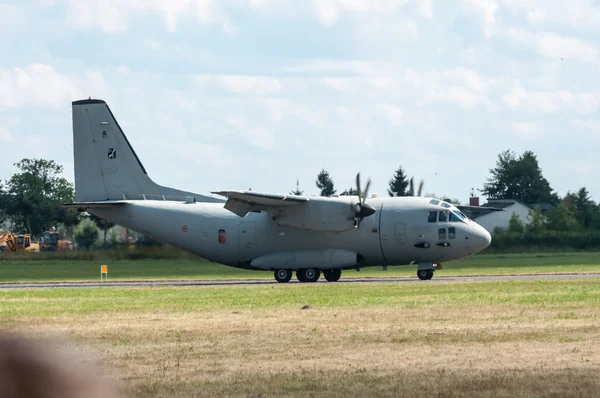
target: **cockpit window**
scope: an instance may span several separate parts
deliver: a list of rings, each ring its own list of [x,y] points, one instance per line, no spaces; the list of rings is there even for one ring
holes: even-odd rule
[[[452,222],[460,222],[461,220],[461,218],[454,212],[450,212],[449,215],[449,221]]]
[[[439,214],[439,222],[446,222],[448,218],[448,212],[446,211],[440,211]]]
[[[463,222],[466,218],[466,216],[459,211],[457,210],[453,210],[450,214],[450,221],[453,221],[453,218],[455,218],[454,222],[455,221],[463,220]]]
[[[445,202],[442,202],[441,206],[445,208],[450,208],[453,207],[449,204]]]
[[[438,205],[440,202],[440,200],[434,199],[432,199],[429,203],[434,205]]]
[[[428,222],[433,223],[435,223],[437,220],[437,211],[429,211],[428,216]]]

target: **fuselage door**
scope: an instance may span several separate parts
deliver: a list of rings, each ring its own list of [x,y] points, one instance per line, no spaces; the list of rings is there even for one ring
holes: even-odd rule
[[[407,260],[409,251],[407,247],[407,222],[410,217],[410,212],[403,209],[394,203],[390,204],[386,203],[382,208],[380,227],[380,240],[382,252],[387,265],[397,265],[404,264]]]

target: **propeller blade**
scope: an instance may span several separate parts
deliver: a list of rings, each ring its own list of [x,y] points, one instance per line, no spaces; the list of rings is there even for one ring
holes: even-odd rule
[[[360,177],[360,173],[358,173],[356,177],[356,186],[357,192],[359,199],[359,204],[361,204],[361,192]]]
[[[411,176],[411,179],[409,181],[409,195],[407,196],[414,196],[414,186],[413,179]]]
[[[362,205],[364,205],[367,197],[368,196],[368,192],[371,184],[371,180],[370,177],[367,181],[366,188],[365,186],[364,196],[362,201]]]
[[[424,182],[425,181],[421,180],[419,185],[418,192],[417,196],[421,196],[424,184]]]

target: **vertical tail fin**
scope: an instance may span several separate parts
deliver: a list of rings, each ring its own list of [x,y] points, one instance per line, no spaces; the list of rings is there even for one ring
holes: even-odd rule
[[[96,99],[89,99],[72,102],[75,184],[76,202],[83,202],[107,200],[138,199],[171,199],[184,200],[186,196],[194,196],[196,201],[213,202],[220,201],[214,198],[161,186],[153,182],[147,174],[145,169],[105,101]]]

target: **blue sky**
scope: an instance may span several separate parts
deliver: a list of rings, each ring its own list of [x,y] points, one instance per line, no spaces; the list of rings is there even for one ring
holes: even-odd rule
[[[0,179],[7,179],[17,170],[11,165],[25,157],[45,157],[64,165],[66,178],[73,180],[71,101],[89,96],[106,100],[154,181],[200,193],[234,188],[286,193],[295,188],[297,177],[306,194],[316,194],[315,177],[322,167],[330,172],[339,192],[352,185],[357,171],[373,179],[372,191],[386,196],[387,181],[401,164],[410,176],[425,180],[425,191],[466,201],[472,188],[481,188],[502,150],[535,151],[545,176],[560,195],[586,185],[596,200],[600,200],[600,186],[595,179],[600,162],[600,0],[467,0],[445,1],[421,0],[169,0],[37,0],[0,3]]]

